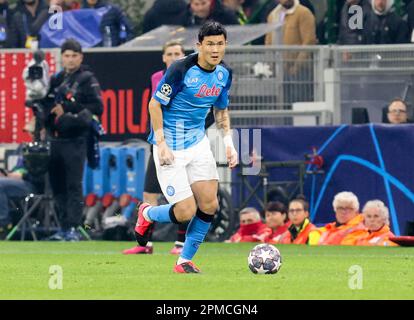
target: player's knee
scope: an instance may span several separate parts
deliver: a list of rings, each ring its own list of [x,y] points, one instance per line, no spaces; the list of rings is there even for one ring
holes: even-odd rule
[[[179,222],[185,222],[191,220],[192,218],[195,214],[197,210],[197,206],[196,206],[195,202],[189,202],[185,203],[180,203],[176,204],[174,211],[176,218]]]
[[[213,199],[213,200],[202,203],[199,204],[199,209],[203,212],[209,214],[214,214],[217,210],[219,205],[217,199]]]

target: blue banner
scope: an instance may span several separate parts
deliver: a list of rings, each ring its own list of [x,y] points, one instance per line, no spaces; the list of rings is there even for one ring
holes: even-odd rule
[[[317,154],[323,157],[323,173],[313,174],[308,173],[316,169],[314,165],[306,164],[307,173],[304,179],[304,193],[310,203],[310,211],[311,219],[314,223],[321,224],[334,221],[335,215],[332,205],[335,194],[342,191],[350,191],[356,194],[360,203],[360,211],[367,201],[375,199],[381,200],[389,207],[392,231],[397,235],[405,234],[408,221],[414,221],[414,125],[370,125],[315,127],[289,127],[267,128],[261,129],[262,139],[262,155],[264,161],[290,161],[294,160],[305,161],[305,154],[311,154],[313,148],[317,149]],[[270,190],[272,181],[291,180],[298,180],[298,169],[294,172],[278,168],[270,171],[267,180],[271,183],[268,187]],[[250,195],[247,189],[242,194],[236,185],[233,189],[234,200],[238,201]],[[253,187],[261,178],[257,176],[252,176],[247,179]],[[258,201],[253,198],[248,204],[258,206]],[[263,188],[259,187],[257,194],[263,195]],[[238,180],[237,175],[233,175],[233,180]]]
[[[83,48],[94,47],[102,41],[102,36],[99,28],[103,16],[107,13],[110,7],[108,6],[96,9],[85,9],[66,11],[62,13],[57,13],[49,18],[47,22],[42,27],[40,31],[40,48],[51,48],[60,47],[65,40],[69,38],[73,38],[80,42]]]

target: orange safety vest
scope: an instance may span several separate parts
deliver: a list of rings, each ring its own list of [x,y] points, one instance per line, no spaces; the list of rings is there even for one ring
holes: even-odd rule
[[[348,235],[342,240],[341,244],[344,245],[373,246],[397,246],[399,245],[389,240],[389,238],[395,236],[390,230],[389,226],[385,225],[382,228],[376,231],[372,232],[365,228],[361,230],[356,230]]]
[[[292,241],[292,236],[291,232],[292,228],[296,228],[294,225],[290,226],[289,229],[278,238],[275,243],[284,244],[307,244],[309,235],[310,232],[316,229],[316,227],[311,223],[310,223],[309,219],[305,219],[304,223],[296,238]]]
[[[356,231],[356,230],[360,230],[364,228],[362,223],[363,219],[363,214],[359,214],[347,223],[336,227],[336,222],[330,223],[323,227],[319,229],[321,233],[318,243],[320,245],[340,245],[342,240],[349,234]]]

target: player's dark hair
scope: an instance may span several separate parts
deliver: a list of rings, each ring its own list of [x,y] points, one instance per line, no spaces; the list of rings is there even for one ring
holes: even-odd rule
[[[211,20],[209,20],[203,24],[199,31],[198,36],[198,40],[200,44],[206,36],[208,36],[223,35],[226,41],[227,39],[227,33],[223,25],[218,22]]]

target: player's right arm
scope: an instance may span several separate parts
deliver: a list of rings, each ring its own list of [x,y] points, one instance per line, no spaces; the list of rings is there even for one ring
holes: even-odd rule
[[[162,106],[168,106],[180,89],[181,87],[183,75],[181,65],[176,62],[167,69],[165,74],[159,82],[151,100],[149,104],[149,111],[156,144],[158,148],[157,154],[159,159],[160,165],[169,165],[173,164],[174,156],[171,150],[166,143],[163,128],[163,119]]]
[[[156,144],[158,148],[158,153],[159,161],[161,166],[168,165],[172,164],[174,160],[174,156],[172,152],[166,143],[164,135],[163,126],[163,116],[160,102],[152,98],[149,104],[149,110],[151,122],[154,133]]]

